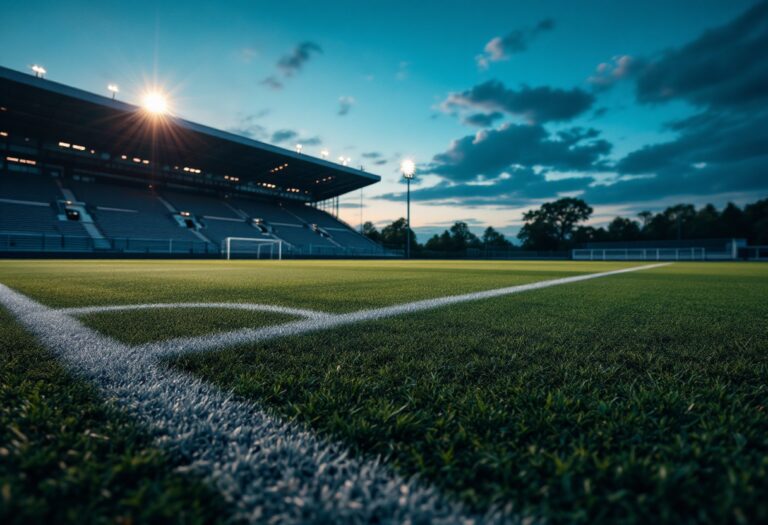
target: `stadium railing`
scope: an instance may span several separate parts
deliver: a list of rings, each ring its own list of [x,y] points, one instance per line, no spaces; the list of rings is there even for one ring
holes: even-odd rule
[[[633,248],[597,249],[576,249],[572,250],[572,260],[634,260],[651,261],[655,260],[664,261],[698,260],[706,260],[712,255],[712,258],[721,258],[719,254],[709,254],[704,248],[698,247],[691,247],[687,248]]]

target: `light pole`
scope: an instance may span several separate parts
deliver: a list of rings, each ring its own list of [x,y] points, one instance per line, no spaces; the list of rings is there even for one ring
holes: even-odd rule
[[[35,64],[31,66],[31,70],[34,72],[36,77],[39,78],[44,78],[44,77],[47,72],[45,68],[39,65]]]
[[[116,95],[119,91],[119,87],[115,84],[109,84],[107,88],[112,94],[112,97],[113,101],[116,97]]]
[[[405,249],[406,259],[410,258],[410,203],[410,185],[411,181],[414,177],[415,171],[415,164],[411,159],[406,159],[401,162],[401,171],[403,176],[406,180],[407,186],[407,199],[406,234],[406,245]]]

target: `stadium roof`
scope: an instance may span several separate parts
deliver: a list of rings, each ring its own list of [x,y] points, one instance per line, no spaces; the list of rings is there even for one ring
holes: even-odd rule
[[[235,177],[238,182],[232,186],[276,185],[275,193],[290,197],[289,188],[305,199],[316,201],[328,199],[379,182],[380,176],[268,144],[168,115],[150,117],[144,108],[6,68],[0,66],[0,123],[33,137],[56,142],[61,141],[76,142],[98,151],[150,159],[158,166],[184,166],[202,170],[202,174],[215,174],[223,180],[223,176]],[[200,176],[199,184],[206,185],[205,177]]]

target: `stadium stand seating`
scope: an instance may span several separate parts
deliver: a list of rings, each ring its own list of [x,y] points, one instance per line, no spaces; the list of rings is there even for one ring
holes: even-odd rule
[[[5,240],[0,239],[0,249],[9,245],[10,234],[26,235],[23,245],[49,246],[53,237],[67,237],[67,243],[77,250],[108,249],[129,252],[216,253],[227,237],[278,239],[286,242],[286,249],[309,255],[344,253],[383,253],[381,247],[351,229],[348,225],[317,209],[306,205],[239,197],[223,197],[208,193],[164,188],[157,191],[144,186],[79,175],[61,181],[39,175],[7,173],[0,176],[0,236],[6,234]],[[83,206],[94,222],[87,231],[79,221],[61,220],[61,204],[66,196]],[[200,227],[199,232],[181,226],[174,213],[189,212]],[[253,225],[255,219],[261,219],[265,231]],[[34,236],[47,236],[44,240],[34,241]],[[59,239],[62,248],[65,240]]]
[[[114,185],[95,182],[68,181],[67,185],[79,201],[85,202],[102,232],[107,238],[128,238],[154,240],[201,241],[186,228],[180,227],[172,217],[172,213],[165,207],[154,192],[148,188]]]
[[[0,173],[0,197],[10,199],[50,203],[64,198],[56,183],[55,179],[51,177],[40,175],[32,175],[25,173],[17,173],[9,172],[4,174]]]

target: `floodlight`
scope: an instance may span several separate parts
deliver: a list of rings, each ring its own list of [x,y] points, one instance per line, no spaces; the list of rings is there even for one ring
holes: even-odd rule
[[[31,66],[32,71],[34,72],[36,77],[41,78],[47,73],[46,69],[39,65],[35,64]]]
[[[161,93],[157,91],[150,91],[145,94],[142,101],[144,109],[151,113],[158,115],[166,113],[168,109],[168,105],[166,97]]]
[[[406,179],[413,179],[415,172],[415,164],[413,160],[410,159],[406,159],[401,162],[401,171],[403,175]]]

